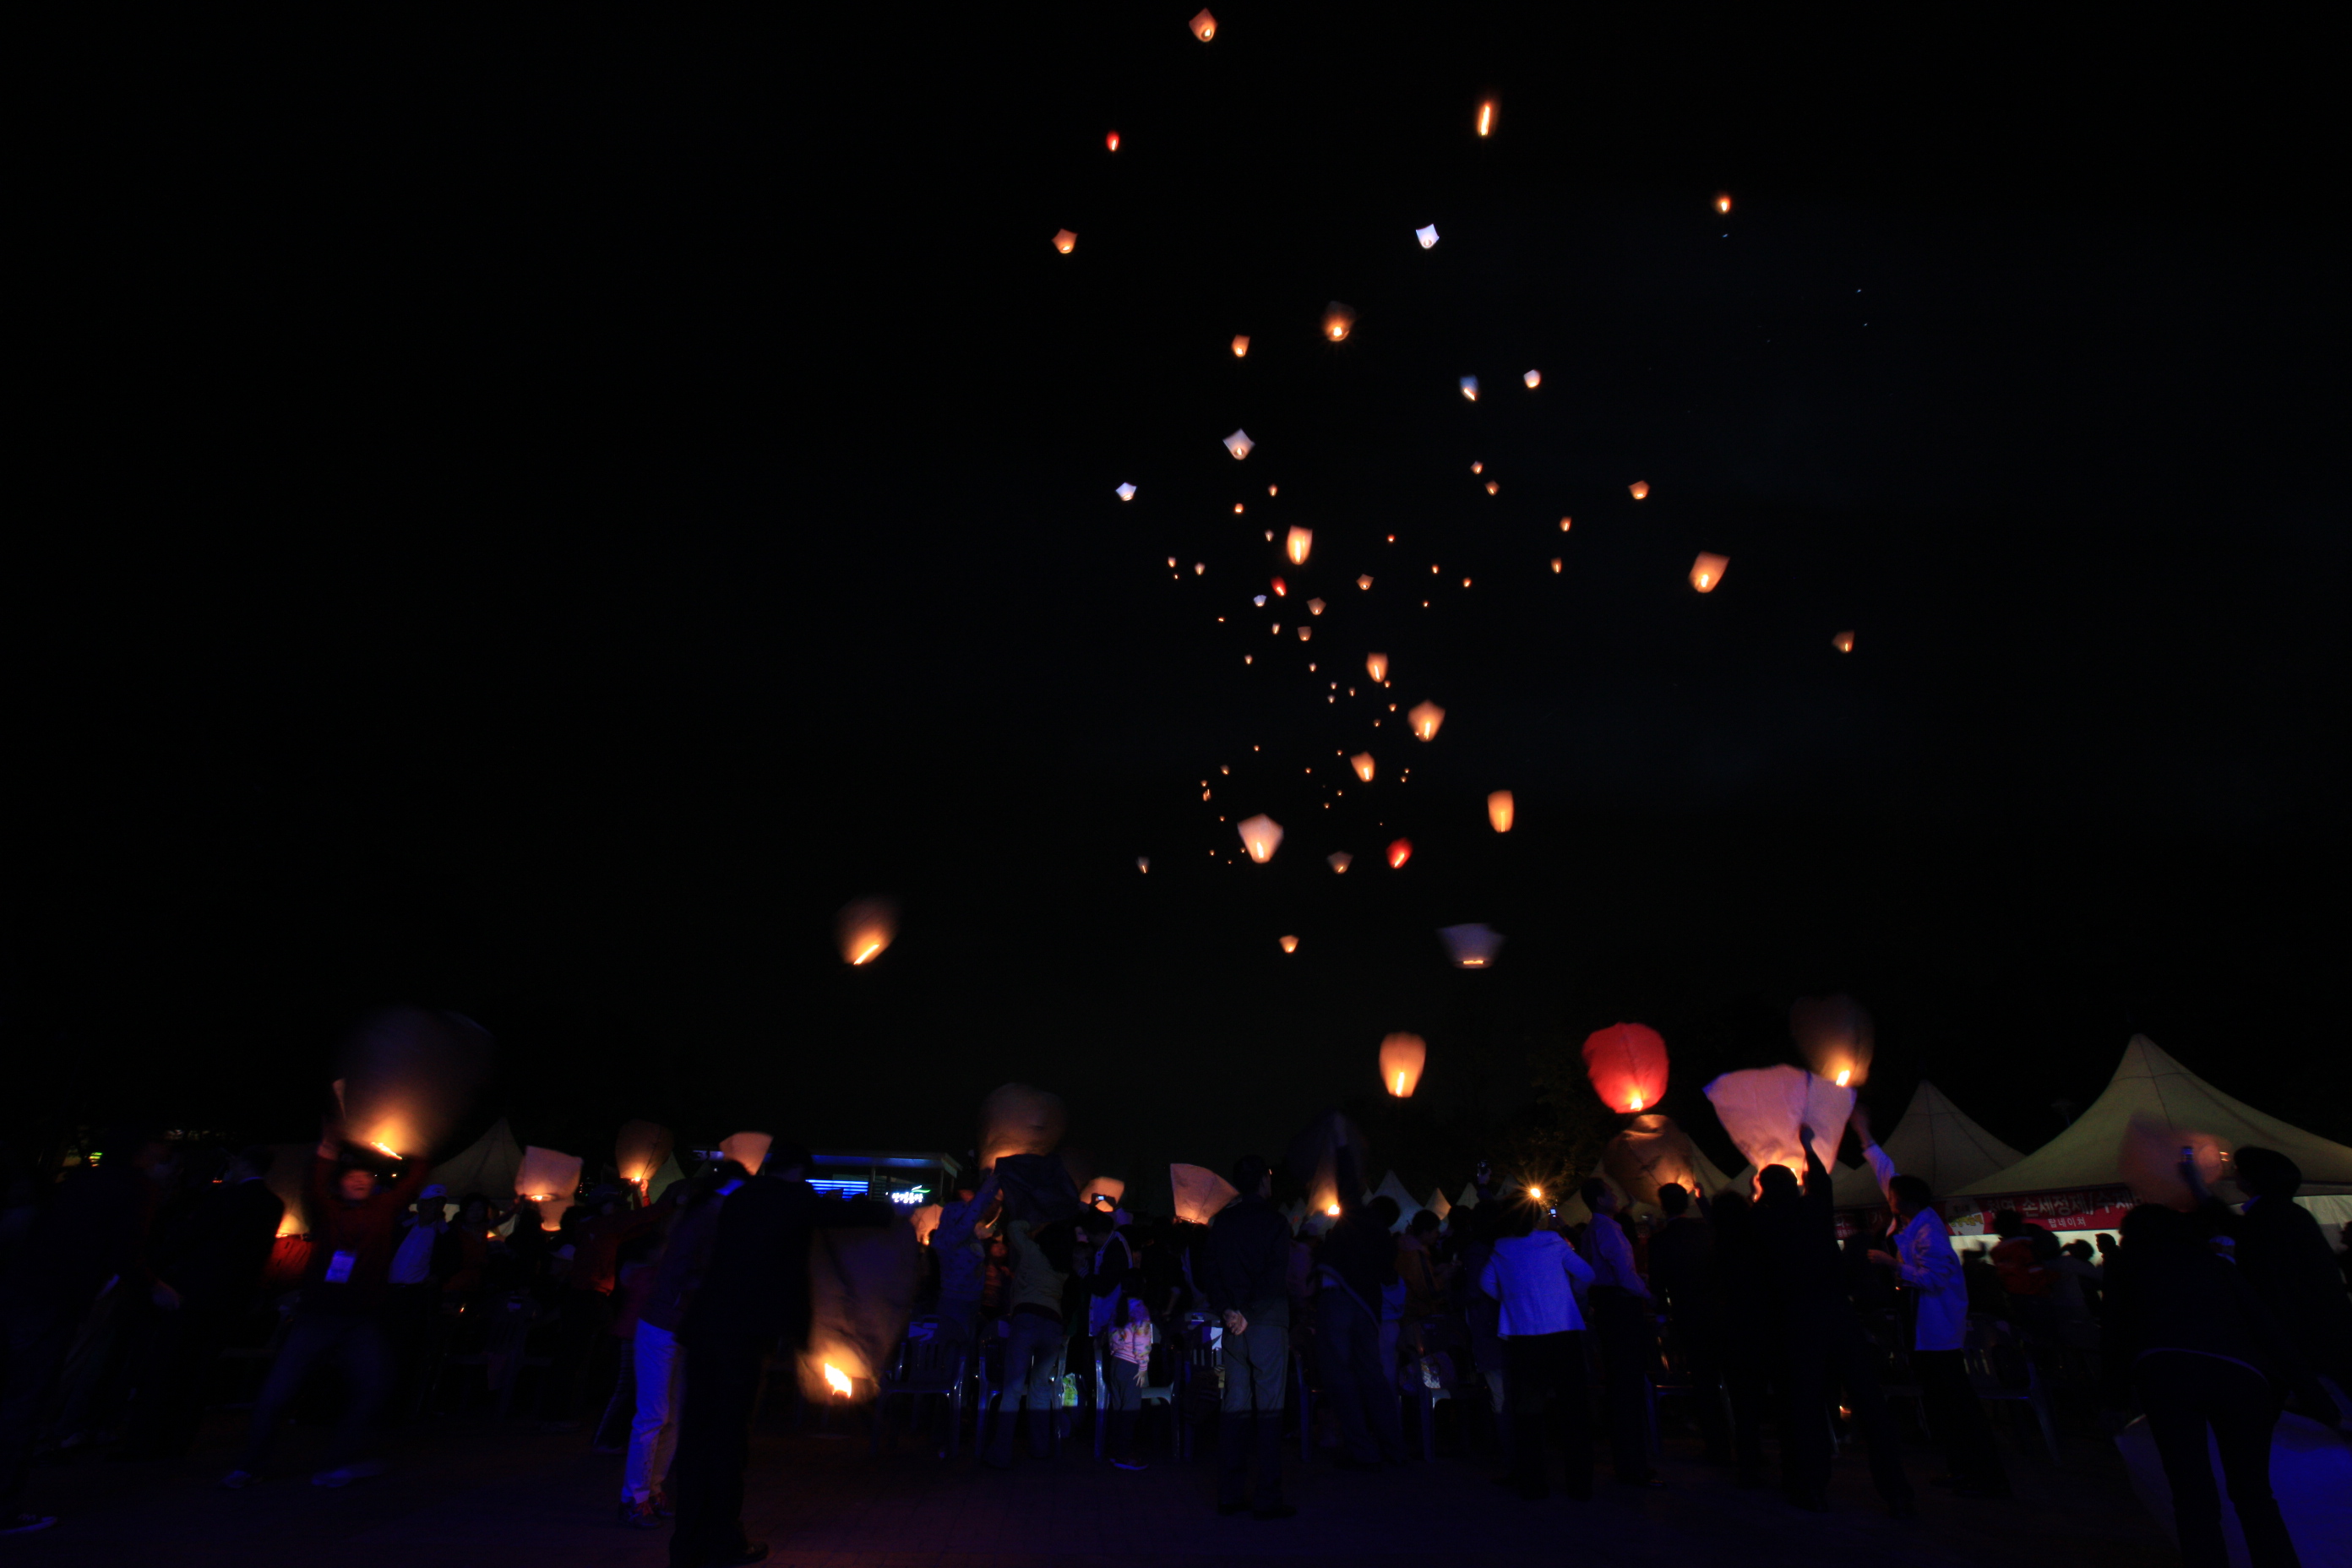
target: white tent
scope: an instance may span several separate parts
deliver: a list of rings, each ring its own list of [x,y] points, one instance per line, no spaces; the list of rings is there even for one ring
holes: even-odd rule
[[[1441,1188],[1436,1188],[1424,1206],[1436,1215],[1442,1222],[1447,1218],[1454,1205],[1447,1200]]]
[[[1396,1203],[1400,1211],[1398,1219],[1391,1227],[1392,1231],[1401,1233],[1411,1219],[1423,1205],[1411,1194],[1395,1173],[1391,1171],[1371,1195],[1390,1197]]]
[[[1475,1208],[1478,1204],[1480,1198],[1475,1182],[1467,1182],[1459,1196],[1455,1200],[1456,1206]]]
[[[2143,1036],[2134,1036],[2105,1090],[2069,1128],[2038,1151],[1957,1189],[1959,1196],[2004,1196],[2124,1185],[2120,1157],[2126,1131],[2136,1115],[2180,1130],[2212,1134],[2231,1148],[2258,1144],[2293,1158],[2304,1173],[2303,1194],[2314,1195],[2352,1194],[2352,1148],[2317,1137],[2238,1101],[2203,1081]]]
[[[499,1119],[472,1145],[433,1168],[430,1180],[442,1185],[451,1201],[477,1193],[497,1199],[511,1196],[523,1150],[504,1118]]]
[[[2017,1163],[2022,1156],[1978,1125],[1930,1082],[1923,1079],[1893,1131],[1879,1142],[1899,1173],[1922,1178],[1937,1195],[1966,1190],[1967,1184]],[[1885,1200],[1873,1170],[1866,1164],[1837,1170],[1832,1183],[1833,1203],[1843,1209],[1883,1206]]]

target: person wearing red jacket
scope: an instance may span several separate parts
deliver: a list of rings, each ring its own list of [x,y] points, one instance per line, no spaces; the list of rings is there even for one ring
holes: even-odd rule
[[[342,1154],[342,1141],[331,1131],[320,1144],[304,1191],[313,1244],[293,1325],[258,1398],[244,1453],[220,1485],[240,1490],[257,1480],[284,1415],[312,1367],[325,1358],[340,1363],[350,1386],[349,1401],[337,1431],[327,1468],[313,1475],[313,1484],[335,1488],[382,1471],[382,1464],[364,1456],[378,1415],[391,1391],[395,1366],[383,1321],[400,1216],[425,1183],[430,1168],[422,1161],[409,1162],[389,1184],[380,1183],[373,1171]]]

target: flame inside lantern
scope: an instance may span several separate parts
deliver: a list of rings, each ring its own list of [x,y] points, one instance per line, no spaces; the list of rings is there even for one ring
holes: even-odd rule
[[[1293,565],[1305,565],[1312,548],[1313,537],[1312,531],[1298,526],[1288,530],[1286,543],[1286,553]]]
[[[1342,342],[1349,336],[1357,316],[1352,309],[1335,300],[1328,304],[1323,322],[1323,331],[1328,340],[1334,342]]]
[[[1710,593],[1721,581],[1727,564],[1727,557],[1709,552],[1702,552],[1697,555],[1690,571],[1689,579],[1694,588],[1702,594]]]
[[[1069,254],[1074,250],[1076,236],[1073,230],[1062,229],[1057,231],[1053,240],[1054,247],[1061,254]]]
[[[1630,495],[1638,501],[1646,499],[1650,491],[1650,488],[1646,480],[1633,482],[1628,487]]]
[[[1837,1086],[1842,1088],[1848,1087],[1853,1070],[1849,1068],[1841,1068],[1835,1075],[1835,1082]]]
[[[1401,837],[1388,846],[1387,859],[1392,868],[1400,868],[1411,858],[1412,847],[1409,840]]]
[[[1349,759],[1350,764],[1361,781],[1365,783],[1372,782],[1375,773],[1375,761],[1371,753],[1366,752],[1356,754]]]
[[[1433,702],[1424,701],[1410,710],[1408,715],[1416,737],[1426,742],[1433,739],[1444,719],[1444,710]]]
[[[842,1369],[829,1362],[823,1364],[823,1373],[828,1388],[835,1396],[848,1398],[854,1392],[851,1380]]]
[[[1477,134],[1482,138],[1490,135],[1496,110],[1496,103],[1490,100],[1482,102],[1479,108],[1477,125]]]
[[[836,928],[844,960],[854,966],[863,966],[879,956],[895,939],[897,907],[887,900],[862,899],[845,906],[836,918]]]

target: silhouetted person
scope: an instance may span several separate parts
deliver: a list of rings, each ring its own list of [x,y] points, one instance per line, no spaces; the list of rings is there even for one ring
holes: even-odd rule
[[[1660,1186],[1659,1205],[1666,1219],[1651,1236],[1648,1244],[1649,1284],[1667,1310],[1671,1338],[1693,1392],[1708,1463],[1727,1465],[1733,1461],[1731,1433],[1723,1410],[1724,1297],[1717,1268],[1716,1231],[1703,1214],[1691,1212],[1692,1194],[1670,1182]]]
[[[1280,1476],[1283,1413],[1286,1401],[1289,1342],[1287,1270],[1291,1237],[1288,1223],[1273,1205],[1270,1166],[1252,1155],[1236,1162],[1233,1178],[1241,1196],[1213,1218],[1196,1279],[1223,1320],[1224,1383],[1220,1412],[1218,1510],[1222,1515],[1253,1511],[1261,1519],[1287,1518],[1297,1510],[1283,1500]]]
[[[1323,1394],[1338,1420],[1344,1445],[1343,1466],[1361,1468],[1404,1458],[1401,1411],[1392,1364],[1385,1363],[1381,1351],[1381,1310],[1386,1277],[1393,1272],[1394,1244],[1389,1230],[1364,1198],[1354,1152],[1342,1134],[1335,1138],[1338,1215],[1324,1237],[1317,1256],[1322,1284],[1316,1295],[1316,1361]]]
[[[201,1194],[179,1226],[156,1247],[155,1271],[179,1294],[179,1310],[155,1315],[131,1413],[128,1456],[174,1458],[188,1452],[199,1427],[209,1373],[253,1304],[255,1292],[270,1256],[286,1205],[266,1184],[272,1151],[263,1145],[231,1155],[218,1180]]]
[[[1589,1317],[1600,1351],[1613,1469],[1619,1482],[1642,1488],[1660,1484],[1650,1462],[1648,1438],[1649,1377],[1655,1352],[1654,1322],[1648,1288],[1638,1273],[1631,1242],[1618,1218],[1619,1197],[1598,1177],[1584,1181],[1580,1192],[1593,1217],[1579,1250],[1591,1268],[1594,1279],[1588,1297]]]
[[[1503,1204],[1499,1232],[1476,1279],[1479,1289],[1498,1303],[1497,1330],[1505,1358],[1506,1409],[1511,1431],[1511,1482],[1530,1500],[1546,1496],[1545,1415],[1564,1431],[1567,1451],[1565,1490],[1573,1499],[1589,1500],[1592,1493],[1592,1454],[1585,1368],[1585,1318],[1578,1304],[1578,1292],[1589,1292],[1594,1274],[1589,1264],[1553,1230],[1538,1228],[1538,1202],[1523,1197]]]
[[[1766,1484],[1762,1432],[1772,1405],[1772,1378],[1777,1354],[1780,1312],[1770,1288],[1753,1207],[1745,1194],[1727,1191],[1713,1200],[1707,1218],[1715,1235],[1717,1266],[1724,1303],[1722,1346],[1724,1387],[1730,1404],[1736,1483],[1743,1488]]]
[[[1012,1465],[1014,1411],[1023,1408],[1031,1456],[1041,1460],[1050,1457],[1060,1401],[1056,1372],[1069,1336],[1064,1304],[1069,1295],[1077,1237],[1069,1218],[1045,1223],[1019,1218],[1005,1227],[1014,1261],[1011,1303],[1003,1351],[1003,1388],[992,1438],[982,1455],[985,1463],[1001,1468]]]
[[[667,1486],[676,1449],[687,1358],[677,1334],[709,1265],[721,1204],[751,1178],[746,1167],[732,1161],[672,1188],[680,1199],[631,1344],[636,1395],[619,1507],[622,1522],[633,1528],[656,1530],[669,1513]]]
[[[2315,1215],[2293,1201],[2304,1177],[2292,1159],[2267,1148],[2249,1147],[2237,1151],[2235,1164],[2238,1184],[2252,1195],[2232,1227],[2235,1262],[2305,1361],[2342,1388],[2352,1392],[2352,1304],[2338,1261]]]

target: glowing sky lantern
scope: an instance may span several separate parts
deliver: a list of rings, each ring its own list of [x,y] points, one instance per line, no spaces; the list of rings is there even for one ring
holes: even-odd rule
[[[1487,810],[1491,826],[1496,833],[1508,833],[1513,826],[1515,806],[1512,792],[1508,790],[1496,790],[1487,796]]]
[[[1310,640],[1312,633],[1312,627],[1301,624],[1296,628],[1298,638],[1302,641]]]
[[[1382,653],[1374,652],[1368,655],[1366,660],[1366,668],[1371,679],[1376,682],[1383,682],[1387,679],[1389,666],[1387,656]]]
[[[763,1165],[773,1142],[772,1134],[755,1131],[744,1131],[733,1133],[719,1142],[719,1152],[724,1159],[741,1165],[756,1175]]]
[[[980,1106],[980,1139],[976,1146],[983,1170],[993,1165],[1001,1157],[1016,1154],[1051,1154],[1057,1149],[1067,1124],[1066,1106],[1057,1095],[1018,1082],[1009,1082],[991,1091]]]
[[[1115,153],[1118,150],[1120,138],[1117,131],[1113,130],[1107,133],[1106,144],[1108,151]]]
[[[1055,248],[1060,253],[1066,255],[1074,250],[1076,236],[1073,230],[1062,229],[1057,231],[1052,241]]]
[[[1791,1007],[1789,1027],[1801,1055],[1814,1072],[1841,1087],[1857,1087],[1865,1082],[1874,1048],[1874,1026],[1867,1010],[1851,997],[1841,994],[1823,998],[1801,997]]]
[[[2231,1152],[2226,1142],[2212,1134],[2167,1126],[2144,1114],[2135,1115],[2127,1125],[2118,1152],[2119,1173],[2139,1201],[2164,1205],[2184,1213],[2196,1212],[2198,1201],[2178,1170],[2183,1149],[2193,1150],[2192,1162],[2208,1188],[2232,1175]]]
[[[1237,335],[1232,339],[1231,349],[1234,356],[1237,358],[1245,357],[1250,344],[1250,338],[1246,335]]]
[[[1563,532],[1571,531],[1572,518],[1564,514],[1559,520],[1559,531]]]
[[[1117,487],[1117,493],[1122,501],[1131,501],[1137,492],[1137,487],[1131,483],[1122,483]]]
[[[1563,558],[1556,557],[1550,559],[1550,569],[1555,574],[1561,574],[1563,567]]]
[[[1731,199],[1727,193],[1718,193],[1715,202],[1716,210],[1720,214],[1727,214],[1731,208]]]
[[[488,1072],[497,1047],[487,1031],[460,1014],[416,1007],[394,1007],[371,1015],[341,1042],[334,1058],[340,1073],[332,1087],[351,1139],[394,1156],[432,1155],[452,1132]]]
[[[883,899],[862,899],[845,906],[836,916],[836,931],[845,961],[853,965],[865,965],[881,954],[895,938],[898,912],[895,904]]]
[[[1454,925],[1440,929],[1437,934],[1454,966],[1463,969],[1492,968],[1505,938],[1482,922]]]
[[[1360,574],[1357,580],[1357,586],[1361,590],[1368,590],[1372,584],[1372,577],[1369,574]]]
[[[1171,1163],[1170,1175],[1175,1217],[1181,1222],[1205,1226],[1240,1195],[1234,1186],[1213,1171],[1196,1165]]]
[[[1283,579],[1277,576],[1273,578],[1270,584],[1275,596],[1286,596],[1286,584]]]
[[[1371,753],[1365,752],[1355,754],[1349,761],[1361,782],[1368,783],[1372,782],[1375,773],[1375,761]]]
[[[1327,861],[1336,874],[1344,874],[1352,863],[1352,855],[1346,851],[1337,851],[1327,857]]]
[[[1432,247],[1438,242],[1439,236],[1434,225],[1420,227],[1415,232],[1421,247],[1425,250]]]
[[[1696,557],[1690,571],[1689,580],[1693,587],[1702,594],[1710,593],[1719,584],[1727,566],[1727,556],[1701,552]]]
[[[1726,1073],[1708,1083],[1704,1089],[1725,1130],[1739,1151],[1759,1168],[1780,1163],[1801,1175],[1805,1168],[1805,1150],[1798,1136],[1802,1126],[1813,1130],[1812,1149],[1826,1168],[1832,1165],[1855,1098],[1853,1091],[1795,1067],[1779,1066]]]
[[[634,1120],[622,1125],[615,1136],[615,1170],[622,1179],[643,1189],[669,1156],[674,1143],[669,1129],[643,1120]]]
[[[1318,598],[1311,598],[1307,602],[1311,615],[1319,616],[1326,607],[1325,602]]]
[[[1190,29],[1195,37],[1204,43],[1211,41],[1215,35],[1217,23],[1212,13],[1204,7],[1189,22]]]
[[[1286,555],[1294,565],[1304,565],[1307,560],[1312,548],[1313,537],[1312,531],[1302,527],[1291,527],[1287,532],[1286,542]]]
[[[1460,377],[1459,385],[1462,395],[1467,400],[1474,402],[1477,399],[1479,389],[1478,379],[1474,375]]]
[[[1525,384],[1530,391],[1538,387],[1542,379],[1539,370],[1530,369],[1524,374],[1522,378]]]
[[[1146,856],[1139,856],[1136,860],[1137,868],[1139,873],[1148,873],[1150,867],[1150,858]]]
[[[1619,1113],[1637,1113],[1654,1106],[1664,1095],[1667,1084],[1668,1060],[1664,1043],[1656,1031],[1643,1025],[1619,1023],[1592,1033],[1584,1043],[1582,1052],[1591,1081],[1603,1101]]]
[[[1832,646],[1835,650],[1843,653],[1851,653],[1853,647],[1854,633],[1850,630],[1837,633],[1832,639]]]
[[[1424,700],[1408,712],[1414,735],[1425,742],[1433,739],[1444,721],[1445,710],[1433,702]]]
[[[1496,116],[1496,107],[1494,100],[1488,100],[1480,103],[1477,120],[1477,134],[1482,138],[1490,135]]]
[[[1284,935],[1279,940],[1280,946],[1285,953],[1292,953],[1296,952],[1298,945],[1298,938],[1295,935]]]
[[[1387,1035],[1381,1041],[1379,1053],[1380,1072],[1383,1087],[1390,1095],[1398,1098],[1411,1098],[1425,1068],[1427,1052],[1424,1040],[1415,1034],[1398,1032]]]
[[[1270,817],[1262,814],[1247,819],[1237,825],[1237,830],[1251,858],[1262,865],[1272,858],[1283,837],[1283,828]]]
[[[1328,341],[1336,342],[1344,341],[1349,335],[1356,320],[1356,312],[1349,307],[1339,301],[1334,300],[1328,303],[1323,321],[1323,333]]]
[[[1234,458],[1238,460],[1245,458],[1255,445],[1243,429],[1238,428],[1224,439],[1223,444]]]
[[[552,1231],[560,1226],[562,1215],[575,1200],[583,1163],[582,1157],[535,1146],[526,1146],[516,1169],[515,1195],[536,1202],[540,1205],[541,1229]]]
[[[1646,480],[1633,482],[1628,488],[1630,495],[1638,501],[1646,499],[1650,492],[1650,488]]]
[[[1489,480],[1485,487],[1486,492],[1491,496],[1498,494],[1498,481]]]
[[[1412,846],[1409,840],[1400,837],[1387,847],[1386,858],[1391,868],[1401,868],[1410,858],[1412,853]]]

